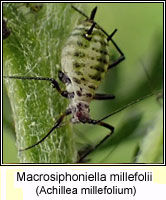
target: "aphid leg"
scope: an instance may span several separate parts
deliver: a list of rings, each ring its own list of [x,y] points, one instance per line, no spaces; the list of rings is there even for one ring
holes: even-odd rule
[[[117,29],[115,29],[112,34],[109,35],[107,39],[107,40],[112,42],[115,47],[120,54],[120,57],[113,63],[109,65],[108,69],[110,69],[114,67],[119,64],[119,63],[125,59],[124,53],[122,52],[118,46],[114,41],[112,38],[115,33],[116,33]]]
[[[111,94],[100,94],[96,93],[93,97],[94,100],[108,100],[115,99],[115,96]]]
[[[59,127],[63,120],[66,116],[71,114],[71,110],[69,109],[67,109],[59,118],[56,122],[55,124],[47,134],[40,140],[36,143],[30,146],[23,149],[18,150],[21,151],[23,151],[28,150],[36,146],[44,141],[55,129]]]
[[[59,93],[64,97],[68,98],[72,98],[73,96],[73,94],[71,93],[66,92],[68,91],[62,91],[59,86],[58,82],[54,79],[53,78],[37,77],[29,77],[13,76],[3,76],[3,78],[15,79],[30,80],[39,80],[44,81],[42,80],[46,81],[50,81],[52,84],[54,89],[55,87]]]
[[[67,75],[61,71],[60,72],[59,70],[58,75],[59,80],[65,84],[70,84],[71,82],[71,81]]]
[[[104,127],[110,130],[110,133],[103,138],[98,144],[92,147],[86,152],[84,153],[82,157],[78,160],[78,163],[82,162],[86,156],[90,154],[90,153],[96,149],[103,143],[112,135],[114,131],[114,127],[106,123],[99,120],[91,120],[90,118],[89,122],[87,122],[88,124],[99,125]]]

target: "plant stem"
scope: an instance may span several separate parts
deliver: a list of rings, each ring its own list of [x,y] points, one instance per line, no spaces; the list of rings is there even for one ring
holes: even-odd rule
[[[37,11],[33,11],[33,7],[29,7],[24,3],[5,3],[3,6],[4,17],[8,19],[7,24],[11,32],[10,36],[3,41],[3,47],[4,75],[38,77],[47,77],[57,79],[58,65],[60,65],[61,51],[66,40],[80,16],[72,9],[70,3],[49,3],[41,4],[41,9]],[[27,147],[35,143],[45,136],[54,125],[60,114],[64,112],[69,102],[58,94],[58,92],[47,82],[43,81],[6,79],[5,82],[12,109],[17,140],[17,147],[20,149]],[[73,130],[68,117],[63,123],[63,126],[57,129],[43,142],[39,145],[29,150],[25,151],[19,153],[19,159],[21,163],[71,163],[76,162],[76,151]],[[35,6],[32,2],[30,6]]]

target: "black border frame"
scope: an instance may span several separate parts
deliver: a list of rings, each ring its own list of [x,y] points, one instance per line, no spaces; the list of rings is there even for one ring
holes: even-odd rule
[[[109,164],[90,163],[86,163],[78,164],[80,163],[70,164],[59,164],[57,163],[53,164],[39,163],[41,164],[33,163],[25,163],[7,164],[3,164],[3,98],[2,100],[3,94],[3,82],[2,84],[3,78],[3,44],[2,33],[1,36],[1,62],[1,89],[1,137],[1,161],[0,165],[3,166],[166,166],[165,159],[165,134],[165,123],[164,125],[165,119],[165,1],[117,1],[30,1],[28,2],[39,3],[162,3],[163,5],[163,74],[164,72],[163,81],[163,163],[159,164],[150,163],[152,164],[140,163],[137,164],[135,163],[114,164],[108,163]],[[1,20],[3,17],[3,12],[2,7],[3,9],[3,3],[23,3],[28,1],[2,1],[1,4]],[[2,19],[1,21],[1,31],[2,29]]]

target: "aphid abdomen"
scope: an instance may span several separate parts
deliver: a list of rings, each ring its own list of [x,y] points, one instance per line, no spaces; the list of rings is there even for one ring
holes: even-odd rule
[[[87,35],[88,30],[92,27],[92,22],[86,21],[81,24],[77,26],[71,34],[67,41],[65,46],[62,51],[62,58],[61,62],[63,71],[70,79],[72,83],[72,87],[74,92],[80,100],[85,100],[87,101],[91,99],[95,93],[95,91],[98,87],[104,77],[107,70],[109,64],[108,43],[106,37],[102,31],[96,27],[93,30],[91,35]],[[82,88],[82,91],[79,89]]]

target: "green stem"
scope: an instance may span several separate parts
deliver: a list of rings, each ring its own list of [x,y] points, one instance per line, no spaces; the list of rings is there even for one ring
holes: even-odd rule
[[[80,16],[71,8],[71,4],[67,3],[55,3],[43,4],[41,9],[37,12],[33,11],[33,7],[28,7],[23,3],[5,3],[3,6],[4,15],[8,20],[7,24],[11,32],[10,36],[3,41],[4,65],[4,75],[38,77],[48,77],[57,79],[58,65],[60,63],[61,51],[66,40]],[[5,82],[12,109],[14,120],[17,139],[17,145],[18,149],[22,149],[26,147],[30,146],[38,141],[47,134],[49,130],[53,127],[60,114],[64,112],[69,102],[59,95],[57,91],[48,83],[44,81],[6,79]],[[27,163],[71,163],[76,162],[76,151],[74,139],[74,133],[68,118],[63,122],[63,126],[54,131],[46,140],[39,145],[29,150],[25,151],[19,153],[20,162]],[[36,4],[30,4],[34,6]]]

